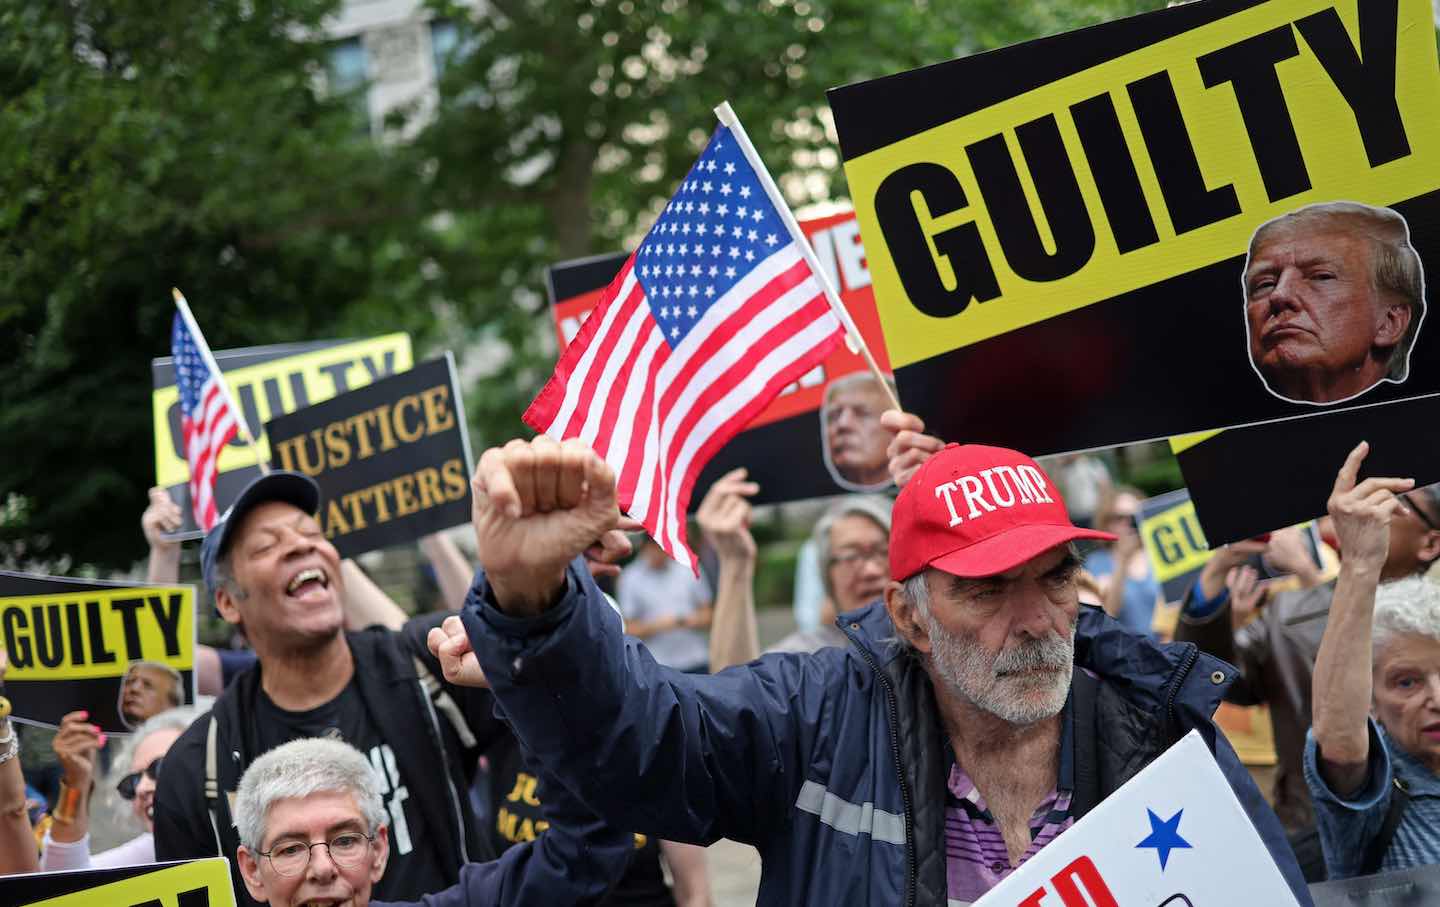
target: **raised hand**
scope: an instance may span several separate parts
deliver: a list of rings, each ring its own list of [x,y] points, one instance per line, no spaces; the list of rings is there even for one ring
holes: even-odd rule
[[[941,439],[924,433],[924,423],[918,416],[895,409],[883,411],[880,418],[881,426],[895,434],[887,448],[890,475],[897,487],[903,487],[926,460],[945,446]]]
[[[1410,478],[1387,478],[1373,477],[1357,482],[1360,468],[1369,451],[1368,443],[1362,441],[1349,455],[1340,469],[1327,505],[1344,558],[1344,565],[1352,571],[1364,569],[1378,573],[1383,567],[1388,555],[1390,521],[1402,504],[1397,496],[1414,487],[1414,480]]]
[[[488,687],[488,682],[472,648],[460,618],[453,616],[448,618],[438,627],[432,628],[427,635],[427,646],[440,662],[444,678],[453,684],[476,687]]]
[[[1265,585],[1259,578],[1259,573],[1253,566],[1241,565],[1230,570],[1226,578],[1226,587],[1229,592],[1233,618],[1241,622],[1245,621],[1256,611],[1265,592]]]
[[[166,539],[163,533],[179,531],[183,523],[182,513],[165,488],[157,486],[149,490],[149,503],[142,515],[141,523],[144,536],[152,549],[179,548],[179,542]]]
[[[94,776],[97,750],[106,742],[106,736],[98,726],[89,722],[89,712],[81,710],[68,713],[63,717],[59,728],[52,742],[53,749],[62,768],[66,784],[73,789],[83,792],[88,792]]]
[[[538,614],[553,604],[563,586],[566,565],[581,553],[612,554],[624,545],[611,534],[619,522],[614,474],[610,467],[581,441],[571,439],[562,444],[542,435],[531,441],[513,440],[501,448],[490,448],[481,456],[472,484],[473,516],[479,556],[501,610],[516,614]]]
[[[722,560],[753,561],[757,555],[756,544],[749,530],[752,508],[747,498],[760,490],[758,484],[746,480],[747,470],[742,467],[730,471],[712,484],[697,511],[697,521],[704,535],[714,547]]]

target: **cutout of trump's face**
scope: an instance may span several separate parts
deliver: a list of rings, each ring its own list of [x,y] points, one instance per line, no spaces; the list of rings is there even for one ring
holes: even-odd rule
[[[1418,256],[1410,245],[1404,221],[1392,211],[1345,203],[1306,208],[1263,225],[1252,240],[1244,274],[1245,314],[1251,362],[1269,391],[1286,400],[1323,405],[1350,399],[1387,380],[1398,383],[1406,378],[1409,354],[1424,310]]]
[[[887,450],[891,434],[880,424],[880,415],[889,406],[884,388],[870,374],[858,373],[838,378],[827,387],[821,413],[826,464],[837,484],[850,490],[877,490],[890,485]]]

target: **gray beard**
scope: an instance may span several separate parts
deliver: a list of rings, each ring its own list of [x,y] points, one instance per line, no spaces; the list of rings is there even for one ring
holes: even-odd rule
[[[951,691],[983,710],[1011,724],[1024,726],[1052,717],[1060,712],[1067,698],[1073,668],[1074,646],[1073,628],[1067,635],[1053,634],[1045,638],[1029,640],[993,657],[971,638],[947,633],[932,616],[926,617],[931,647],[930,661],[935,673]]]

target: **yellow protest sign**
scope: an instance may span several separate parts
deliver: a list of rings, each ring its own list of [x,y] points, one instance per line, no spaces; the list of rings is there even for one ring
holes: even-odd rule
[[[262,430],[266,422],[411,367],[413,362],[409,336],[401,332],[362,340],[336,343],[293,344],[234,351],[216,351],[216,358],[238,406],[242,409],[261,449],[260,456],[268,461],[270,452]],[[152,415],[156,445],[156,484],[171,487],[188,482],[189,470],[179,432],[178,390],[168,372],[161,373],[161,360],[156,363],[156,386],[152,393]],[[256,453],[236,442],[224,450],[217,465],[220,474],[255,467]]]
[[[69,873],[51,873],[14,879],[9,883],[42,893],[45,888],[73,888],[73,880],[82,877],[93,877],[94,884],[67,893],[41,899],[13,902],[24,907],[94,907],[101,904],[110,907],[234,907],[235,903],[227,860],[219,857],[186,862]],[[117,876],[130,876],[112,881]]]
[[[859,217],[891,362],[898,367],[972,344],[1243,253],[1256,224],[1311,202],[1344,199],[1388,206],[1440,188],[1440,95],[1432,8],[1427,0],[1272,0],[1162,39],[955,120],[938,124],[846,161],[845,169]],[[1260,114],[1276,111],[1275,98],[1294,136],[1279,149],[1252,141]]]
[[[67,680],[124,676],[130,663],[142,660],[163,664],[178,670],[189,670],[193,667],[195,601],[192,586],[132,588],[0,597],[0,625],[10,662],[6,681]]]
[[[877,309],[902,400],[938,436],[1055,454],[1291,419],[1440,394],[1440,373],[1418,366],[1440,355],[1440,331],[1428,326],[1426,290],[1440,266],[1440,66],[1429,0],[1269,0],[1263,3],[1182,5],[831,90],[829,96],[871,273]],[[1349,275],[1319,305],[1321,271]]]

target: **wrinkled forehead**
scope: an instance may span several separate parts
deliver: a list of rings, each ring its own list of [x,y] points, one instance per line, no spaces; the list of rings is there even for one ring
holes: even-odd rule
[[[879,399],[883,400],[885,395],[878,382],[866,375],[860,380],[846,383],[842,383],[844,379],[831,384],[826,390],[825,399],[828,405],[840,401],[852,402],[869,399]]]

